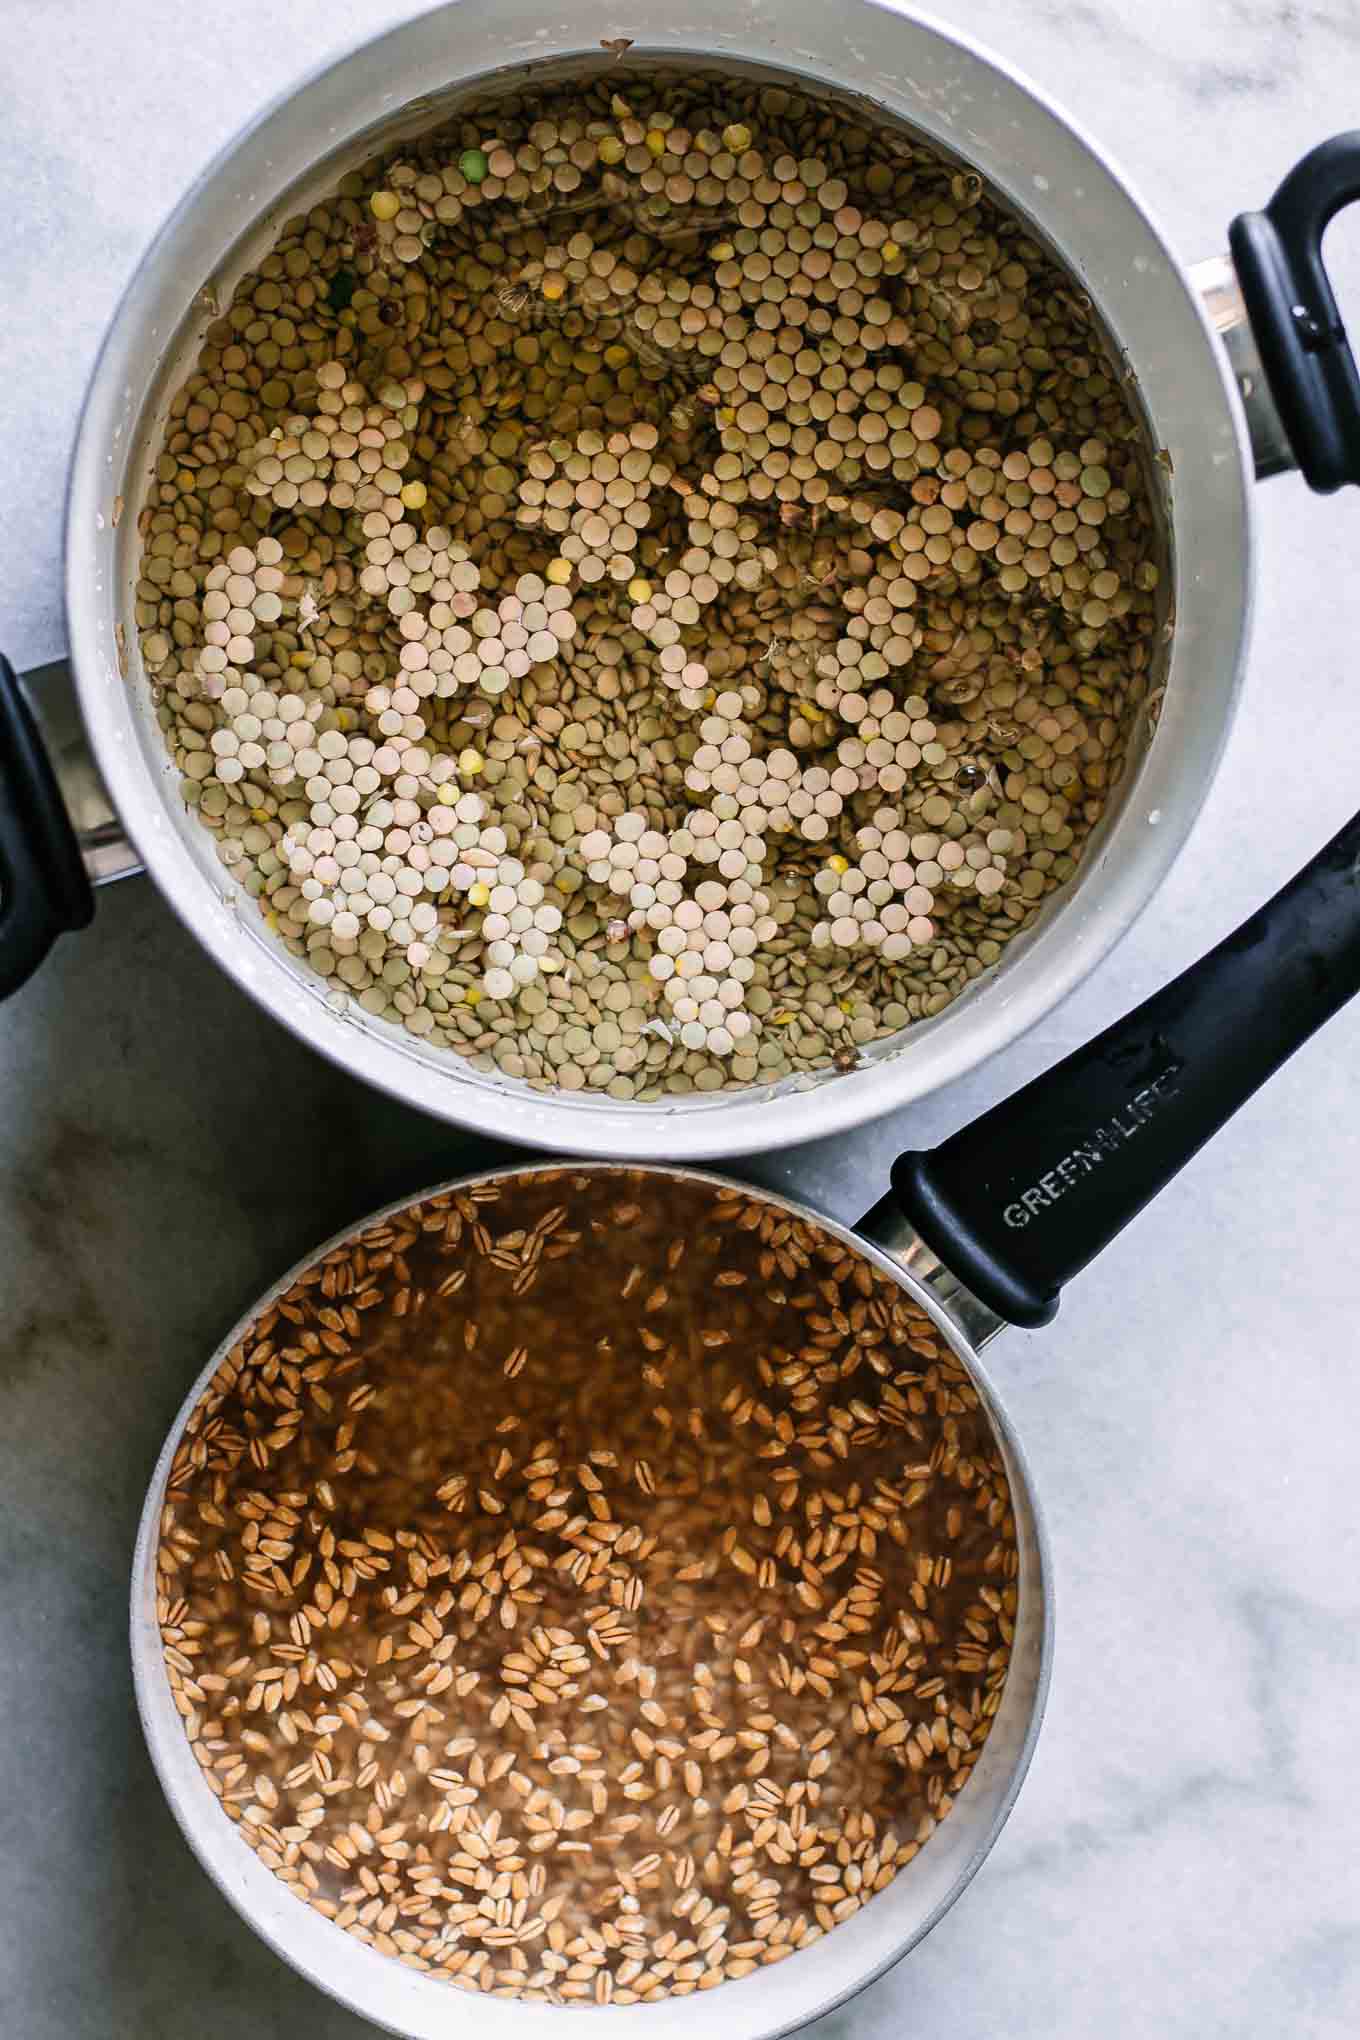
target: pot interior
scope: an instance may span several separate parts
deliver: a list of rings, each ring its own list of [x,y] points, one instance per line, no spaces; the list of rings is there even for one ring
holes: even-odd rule
[[[630,1149],[666,1126],[673,1150],[705,1152],[752,1143],[749,1106],[779,1099],[792,1107],[760,1130],[766,1145],[867,1115],[967,1067],[1033,1010],[1070,986],[1117,934],[1120,908],[1106,889],[1146,893],[1153,880],[1133,876],[1134,863],[1167,862],[1167,840],[1187,827],[1206,775],[1199,767],[1220,745],[1233,675],[1203,683],[1199,702],[1182,702],[1174,686],[1171,616],[1181,610],[1185,574],[1171,542],[1177,521],[1175,463],[1152,461],[1152,450],[1181,436],[1176,419],[1159,415],[1169,363],[1150,358],[1151,382],[1133,379],[1139,356],[1125,348],[1123,301],[1110,304],[1078,255],[1057,245],[1043,196],[1050,182],[1031,153],[984,163],[987,187],[1095,304],[1112,370],[1126,379],[1143,428],[1145,467],[1158,522],[1165,627],[1137,709],[1129,715],[1123,772],[1086,844],[1076,876],[1047,897],[1037,917],[945,1010],[859,1049],[849,1068],[801,1072],[772,1085],[666,1097],[653,1105],[617,1101],[597,1092],[539,1091],[490,1067],[484,1069],[365,1012],[291,957],[214,854],[212,840],[179,798],[176,770],[158,732],[154,692],[141,663],[135,609],[139,522],[146,510],[169,405],[243,275],[259,262],[286,221],[334,190],[341,176],[464,112],[560,80],[609,78],[624,93],[636,79],[663,72],[743,77],[797,89],[833,114],[969,166],[997,149],[946,107],[934,121],[913,120],[889,99],[774,62],[637,47],[617,56],[594,50],[481,71],[382,112],[328,151],[319,130],[317,160],[256,212],[250,189],[219,169],[189,205],[212,213],[224,251],[208,273],[178,278],[179,322],[160,350],[144,400],[125,412],[130,432],[105,458],[117,476],[115,551],[119,670],[128,683],[118,708],[115,781],[127,765],[142,792],[126,816],[153,873],[173,861],[172,902],[213,949],[230,949],[232,972],[299,1031],[366,1075],[446,1115],[559,1147]],[[1186,727],[1153,743],[1174,708]],[[837,1094],[826,1115],[803,1094]],[[1225,641],[1236,627],[1219,606],[1216,627]],[[931,33],[904,21],[895,28],[903,38]],[[1165,820],[1170,825],[1155,845],[1147,833]],[[1215,484],[1240,493],[1240,474]],[[1093,178],[1110,177],[1092,157]]]
[[[1006,1488],[999,1491],[1013,1525],[1017,1602],[1010,1642],[1010,1662],[980,1757],[954,1795],[952,1809],[882,1891],[796,1955],[723,1983],[707,2007],[720,2018],[724,2032],[742,2040],[774,2035],[809,2021],[862,1987],[919,1940],[963,1890],[998,1834],[1026,1772],[1045,1700],[1051,1648],[1051,1607],[1047,1555],[1027,1468],[989,1382],[960,1339],[951,1335],[913,1283],[887,1256],[845,1229],[763,1192],[746,1191],[721,1179],[663,1169],[626,1169],[598,1165],[513,1169],[426,1191],[420,1198],[375,1214],[354,1230],[325,1245],[273,1288],[227,1337],[188,1396],[160,1457],[147,1496],[133,1569],[132,1655],[139,1708],[155,1765],[183,1833],[224,1893],[250,1925],[308,1978],[386,2028],[422,2039],[448,2033],[449,2023],[471,2007],[445,1978],[418,1973],[334,1924],[288,1890],[227,1816],[203,1775],[220,1742],[203,1745],[198,1761],[180,1715],[187,1714],[189,1733],[211,1734],[201,1717],[221,1705],[221,1688],[199,1707],[172,1692],[162,1643],[161,1623],[183,1621],[180,1602],[195,1615],[195,1595],[220,1596],[225,1573],[204,1555],[201,1564],[190,1563],[197,1587],[190,1584],[190,1571],[164,1578],[158,1588],[158,1552],[167,1527],[223,1521],[222,1509],[232,1510],[229,1440],[240,1413],[230,1398],[243,1373],[268,1364],[259,1359],[264,1341],[298,1335],[273,1308],[300,1309],[319,1292],[297,1282],[304,1269],[348,1267],[357,1240],[371,1257],[404,1252],[411,1264],[397,1275],[380,1272],[374,1257],[359,1282],[377,1284],[410,1281],[415,1294],[401,1314],[422,1322],[422,1345],[434,1349],[449,1331],[452,1316],[476,1313],[480,1320],[495,1310],[494,1281],[502,1279],[510,1316],[533,1311],[532,1288],[520,1303],[509,1296],[511,1277],[495,1278],[485,1257],[500,1251],[500,1239],[523,1238],[520,1215],[548,1217],[565,1210],[565,1226],[551,1227],[544,1237],[568,1255],[574,1238],[597,1236],[600,1221],[619,1243],[620,1254],[646,1261],[656,1239],[645,1239],[650,1226],[668,1238],[677,1219],[683,1221],[683,1235],[696,1254],[712,1212],[723,1210],[740,1224],[728,1237],[772,1241],[771,1251],[792,1261],[795,1281],[799,1268],[833,1264],[842,1247],[863,1264],[870,1282],[882,1284],[882,1294],[904,1290],[921,1329],[921,1355],[902,1350],[900,1357],[911,1368],[930,1367],[929,1352],[934,1318],[937,1382],[932,1379],[932,1394],[974,1399],[989,1433]],[[392,1352],[382,1329],[359,1367],[376,1371],[349,1375],[350,1384],[360,1380],[370,1394],[356,1401],[356,1420],[348,1426],[362,1462],[364,1453],[378,1449],[372,1429],[379,1406],[392,1396],[400,1425],[408,1405],[399,1373],[384,1374],[381,1354]],[[535,1437],[544,1426],[566,1438],[580,1421],[591,1427],[599,1420],[593,1397],[586,1404],[567,1396],[559,1404],[555,1382],[570,1379],[570,1366],[553,1372],[546,1352],[533,1353],[515,1378],[517,1396],[532,1402],[534,1372],[548,1366],[547,1404],[528,1425]],[[563,2018],[563,2007],[477,1994],[475,2017],[490,2030],[545,2033]],[[612,2029],[636,2025],[651,2031],[693,2024],[694,2011],[681,1995],[607,2007]],[[422,1288],[426,1272],[472,1264],[472,1278],[447,1304],[438,1303],[435,1287]],[[666,1481],[671,1474],[660,1444],[646,1446],[665,1500],[655,1505],[657,1530],[667,1539],[668,1512],[685,1506],[669,1498]],[[251,1494],[284,1486],[293,1495],[297,1468],[247,1465]],[[648,1656],[659,1642],[662,1649],[690,1650],[680,1631],[640,1630],[638,1647]],[[398,1514],[391,1513],[395,1491],[385,1479],[371,1489],[390,1532],[402,1529]],[[339,1494],[322,1494],[325,1511],[337,1506],[357,1536],[339,1471],[333,1475]],[[891,1428],[883,1435],[891,1445],[890,1457],[901,1460],[914,1447],[908,1430]],[[874,1371],[858,1360],[851,1371],[866,1395],[875,1400]],[[517,1520],[515,1501],[507,1488],[508,1513],[486,1519],[494,1543],[504,1523]],[[218,1505],[200,1520],[193,1511],[196,1480],[203,1497],[211,1490]],[[665,1389],[647,1387],[637,1399],[640,1437],[648,1430],[641,1408],[655,1394],[664,1401]],[[730,1364],[761,1393],[756,1371],[742,1353]],[[448,1414],[429,1411],[421,1436],[439,1436]],[[454,1546],[463,1536],[461,1515],[429,1519],[447,1525]],[[211,1383],[220,1391],[204,1422],[196,1414]],[[512,1394],[508,1384],[486,1384],[486,1402]],[[445,1225],[461,1216],[465,1226],[453,1243],[446,1242]],[[708,1551],[714,1541],[699,1530],[695,1552]],[[226,1614],[208,1615],[208,1629],[217,1635]],[[626,1368],[630,1364],[622,1352],[604,1367]],[[573,1344],[573,1328],[559,1328],[564,1348]],[[326,1427],[318,1406],[305,1422]],[[533,1315],[525,1315],[525,1337],[533,1342]],[[962,1672],[967,1689],[984,1675]],[[818,1240],[830,1250],[824,1262],[816,1257]],[[475,1244],[472,1227],[481,1226],[487,1239]],[[701,1463],[708,1446],[688,1447]],[[762,1229],[753,1235],[746,1221],[759,1219]],[[1004,1530],[982,1530],[983,1543]],[[475,1370],[476,1358],[454,1363]],[[546,1446],[532,1446],[535,1464]],[[191,1448],[185,1426],[193,1418]],[[807,1264],[798,1260],[807,1251],[814,1257]],[[832,1470],[816,1478],[835,1481]],[[785,1279],[772,1267],[773,1283]],[[355,1479],[363,1487],[363,1463]]]

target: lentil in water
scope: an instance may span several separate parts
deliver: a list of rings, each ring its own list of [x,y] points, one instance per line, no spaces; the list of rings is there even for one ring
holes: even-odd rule
[[[979,182],[922,146],[781,86],[614,63],[596,78],[495,99],[366,168],[291,222],[207,332],[195,370],[175,398],[141,523],[140,644],[184,794],[278,940],[328,982],[330,999],[517,1081],[640,1101],[853,1066],[864,1049],[947,1007],[1072,874],[1120,770],[1158,642],[1156,540],[1136,411],[1084,297]]]

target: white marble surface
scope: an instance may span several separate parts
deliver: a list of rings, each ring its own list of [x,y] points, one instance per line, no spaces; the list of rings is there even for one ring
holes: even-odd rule
[[[1004,1837],[965,1899],[913,1958],[825,2026],[823,2040],[881,2040],[902,2032],[970,2040],[1349,2040],[1360,2027],[1360,1884],[1353,1825],[1360,1780],[1360,1539],[1356,1511],[1360,1408],[1354,1297],[1360,1203],[1360,1011],[1334,1022],[1071,1293],[1050,1332],[998,1345],[993,1364],[1042,1482],[1057,1556],[1060,1636],[1052,1709],[1029,1782]],[[124,1574],[144,1482],[181,1391],[231,1316],[307,1243],[389,1191],[468,1163],[469,1144],[350,1085],[241,1002],[143,885],[103,898],[97,924],[0,1015],[0,1597],[0,2032],[9,2040],[355,2040],[373,2030],[313,1993],[251,1938],[197,1870],[162,1807],[136,1729],[124,1654]],[[376,0],[3,1],[0,283],[0,621],[10,657],[31,665],[60,653],[59,514],[69,432],[103,323],[142,244],[186,181],[251,109],[305,68],[404,11]],[[1225,932],[1349,815],[1360,794],[1360,506],[1280,480],[1262,492],[1258,625],[1242,717],[1191,848],[1153,908],[1098,977],[1033,1036],[970,1082],[851,1143],[751,1163],[846,1217],[877,1195],[895,1146],[928,1142],[1073,1045]],[[1360,14],[1344,0],[951,0],[935,10],[1020,64],[1106,142],[1189,259],[1219,250],[1232,212],[1259,203],[1307,145],[1360,119]],[[1331,236],[1352,276],[1355,224]],[[597,33],[627,32],[626,15],[605,10]]]

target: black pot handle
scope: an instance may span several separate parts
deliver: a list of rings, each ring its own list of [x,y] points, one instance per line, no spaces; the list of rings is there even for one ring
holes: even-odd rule
[[[0,1000],[17,990],[35,971],[60,933],[86,926],[93,914],[93,893],[60,791],[30,710],[11,665],[0,656]]]
[[[1338,209],[1360,197],[1360,133],[1357,129],[1319,144],[1288,174],[1263,212],[1240,214],[1229,230],[1231,251],[1266,380],[1303,476],[1312,488],[1326,493],[1360,479],[1360,378],[1322,258],[1322,236]]]
[[[1360,822],[1357,815],[1298,876],[1218,947],[1122,1020],[929,1153],[907,1152],[893,1166],[893,1191],[904,1215],[949,1270],[992,1310],[1019,1326],[1040,1326],[1056,1313],[1061,1286],[1103,1248],[1297,1048],[1360,989]]]

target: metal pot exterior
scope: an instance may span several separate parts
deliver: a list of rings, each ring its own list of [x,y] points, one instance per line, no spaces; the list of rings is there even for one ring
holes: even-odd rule
[[[1099,962],[1157,889],[1194,822],[1231,724],[1246,629],[1250,581],[1249,453],[1237,388],[1193,287],[1117,172],[1026,84],[927,21],[876,1],[692,0],[678,14],[659,0],[642,0],[629,22],[636,51],[673,63],[684,57],[818,82],[910,125],[980,170],[1080,277],[1136,378],[1165,467],[1164,496],[1173,538],[1174,634],[1154,742],[1148,728],[1073,881],[987,975],[944,1013],[871,1050],[855,1072],[637,1105],[585,1094],[541,1093],[425,1046],[396,1027],[328,1004],[327,986],[288,955],[217,861],[209,835],[183,807],[140,662],[132,607],[137,531],[159,425],[205,329],[280,226],[378,148],[432,124],[449,96],[529,65],[559,72],[604,61],[598,45],[541,0],[454,0],[368,44],[269,109],[201,178],[169,219],[132,280],[104,344],[81,421],[68,496],[66,606],[83,717],[108,791],[146,866],[175,910],[233,980],[303,1039],[357,1076],[438,1117],[542,1149],[616,1157],[724,1155],[818,1138],[908,1103],[963,1074],[1037,1022]]]
[[[1005,1411],[958,1322],[940,1302],[940,1287],[913,1274],[889,1248],[789,1199],[761,1190],[750,1193],[833,1233],[892,1277],[933,1317],[974,1379],[1000,1443],[1011,1488],[1020,1557],[1019,1606],[1011,1665],[1002,1700],[980,1760],[951,1812],[916,1859],[855,1916],[795,1956],[705,1995],[702,2017],[723,2040],[774,2040],[838,2006],[879,1977],[922,1939],[964,1891],[999,1836],[1026,1775],[1040,1728],[1051,1671],[1053,1627],[1051,1560],[1029,1469]],[[378,1953],[296,1899],[252,1853],[204,1780],[172,1701],[156,1617],[155,1564],[166,1481],[185,1424],[222,1360],[256,1317],[308,1266],[355,1233],[443,1191],[537,1172],[512,1168],[437,1185],[373,1214],[316,1249],[270,1289],[228,1334],[195,1382],[175,1419],[148,1488],[135,1549],[131,1595],[131,1646],[135,1693],[147,1745],[171,1809],[199,1862],[252,1929],[308,1980],[375,2024],[410,2040],[448,2040],[472,2017],[488,2040],[561,2040],[562,2008],[467,1994]],[[603,2013],[616,2040],[685,2040],[697,2017],[693,2001],[677,1997],[657,2004],[611,2006]],[[655,1168],[649,1174],[725,1183],[707,1172]],[[619,1165],[584,1163],[586,1171]]]

